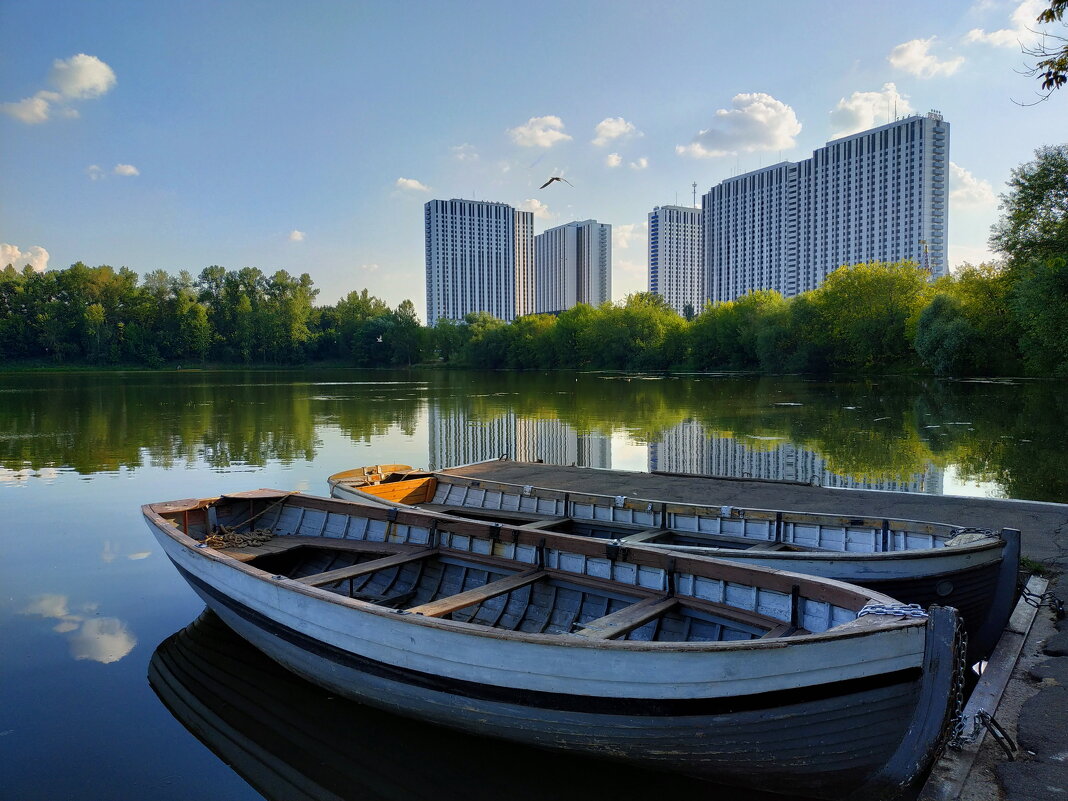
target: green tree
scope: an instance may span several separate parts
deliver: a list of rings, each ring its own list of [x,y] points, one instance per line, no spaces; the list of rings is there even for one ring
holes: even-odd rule
[[[910,357],[918,318],[933,293],[927,273],[912,262],[870,262],[840,268],[829,275],[823,284],[811,293],[824,341],[838,366],[871,370],[885,368]]]
[[[1021,348],[1026,366],[1031,374],[1040,376],[1053,375],[1068,379],[1068,259],[1061,257],[1044,260],[1033,260],[1017,267],[1011,301],[1016,320],[1021,330]]]
[[[991,228],[990,246],[996,251],[1005,254],[1013,264],[1027,261],[1068,255],[1068,144],[1039,147],[1035,152],[1035,159],[1014,169],[1008,184],[1008,191],[1001,195],[1002,218]]]

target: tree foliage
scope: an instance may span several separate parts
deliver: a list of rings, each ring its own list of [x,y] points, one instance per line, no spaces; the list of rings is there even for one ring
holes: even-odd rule
[[[1001,197],[1002,218],[992,227],[990,242],[992,249],[1005,255],[1010,261],[1018,262],[1062,256],[1068,253],[1068,144],[1037,148],[1034,160],[1013,169],[1007,190]]]

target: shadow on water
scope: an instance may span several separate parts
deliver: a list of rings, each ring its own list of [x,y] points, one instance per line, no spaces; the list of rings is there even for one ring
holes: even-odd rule
[[[227,628],[214,613],[208,611],[159,645],[149,663],[148,680],[163,703],[184,727],[269,801],[300,799],[426,799],[435,801],[526,800],[648,799],[654,797],[709,798],[728,801],[804,801],[794,796],[760,794],[712,785],[697,780],[635,769],[623,764],[594,761],[465,734],[398,717],[333,696],[278,666]]]

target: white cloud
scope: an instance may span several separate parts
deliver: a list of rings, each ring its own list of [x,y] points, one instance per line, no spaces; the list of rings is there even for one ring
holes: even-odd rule
[[[929,78],[941,75],[949,76],[955,73],[964,62],[965,58],[959,57],[952,59],[940,60],[929,52],[937,37],[933,36],[926,39],[914,39],[897,46],[889,53],[888,60],[894,67],[905,71],[920,78]]]
[[[397,179],[395,186],[399,188],[399,189],[420,192],[429,192],[430,190],[428,186],[415,179],[401,177]]]
[[[104,170],[99,165],[93,164],[86,167],[86,173],[90,179],[90,180],[95,181],[103,179],[105,176]]]
[[[988,44],[998,47],[1017,47],[1027,44],[1037,37],[1035,31],[1039,29],[1037,18],[1047,5],[1037,0],[1023,0],[1014,10],[1010,17],[1011,27],[987,32],[980,28],[971,29],[965,36],[965,42],[976,42]]]
[[[128,654],[136,645],[137,639],[129,630],[123,621],[112,617],[100,617],[86,620],[78,631],[71,635],[69,642],[71,654],[76,660],[88,659],[106,664],[118,661]]]
[[[948,247],[948,262],[954,272],[965,262],[974,265],[996,261],[996,255],[985,246],[961,245],[950,243]]]
[[[375,272],[379,270],[380,266],[376,263],[372,263],[370,264],[361,264],[359,269],[360,269],[366,272]]]
[[[612,238],[613,249],[624,250],[629,249],[632,245],[645,238],[646,234],[647,223],[631,223],[629,224],[613,225],[612,230]]]
[[[750,152],[789,149],[795,145],[794,138],[802,129],[793,109],[788,105],[765,93],[737,94],[732,100],[733,109],[717,109],[712,127],[700,131],[689,145],[676,147],[676,153],[697,158],[709,158]]]
[[[479,154],[473,145],[465,143],[450,148],[455,159],[459,161],[475,161],[479,159]]]
[[[0,104],[0,110],[26,124],[38,124],[47,121],[49,117],[50,105],[47,95],[54,93],[40,92],[36,96],[17,101]]]
[[[978,178],[968,171],[951,161],[950,166],[950,200],[954,203],[965,206],[992,206],[996,200],[994,190],[989,182]]]
[[[109,91],[116,81],[115,73],[107,64],[96,57],[80,53],[66,60],[55,59],[49,80],[66,98],[84,99],[97,97]]]
[[[550,211],[548,206],[537,199],[533,198],[528,198],[518,205],[519,209],[525,211],[532,212],[535,219],[541,219],[546,220],[551,219],[553,215]]]
[[[645,170],[648,166],[648,159],[645,157],[640,157],[635,161],[629,162],[629,167],[634,170]]]
[[[140,174],[138,169],[134,165],[118,163],[113,169],[113,174],[120,176],[137,176]]]
[[[618,301],[633,293],[648,291],[648,265],[646,260],[636,261],[613,258],[613,278],[612,282],[613,300]]]
[[[508,130],[508,133],[516,144],[526,147],[539,147],[548,148],[560,141],[570,140],[572,137],[563,132],[564,124],[560,118],[552,115],[538,117],[532,117],[524,124]]]
[[[855,92],[848,98],[841,98],[836,107],[830,112],[832,132],[833,137],[844,136],[872,128],[886,120],[888,113],[909,114],[913,110],[906,96],[901,95],[893,82],[887,82],[880,91]]]
[[[613,168],[619,167],[622,162],[622,158],[620,154],[616,153],[611,153],[606,156],[605,161],[606,166]]]
[[[5,243],[0,243],[0,269],[4,269],[9,264],[13,265],[15,269],[20,270],[30,265],[35,272],[44,272],[47,268],[50,256],[47,250],[39,246],[31,246],[24,253],[17,246]]]
[[[70,615],[69,606],[69,599],[66,595],[50,594],[42,594],[32,598],[30,603],[22,612],[22,614],[40,616],[46,618],[64,619]]]
[[[614,140],[624,137],[635,136],[642,136],[635,126],[621,117],[603,119],[594,129],[596,135],[592,142],[595,146],[603,146]]]
[[[289,233],[288,238],[290,242],[301,242],[305,240],[306,234],[305,232],[295,229]]]
[[[53,106],[69,101],[95,98],[105,94],[116,83],[116,76],[111,67],[97,57],[84,54],[78,54],[66,60],[56,59],[48,79],[59,91],[41,90],[31,97],[19,101],[0,104],[0,110],[27,124],[39,124],[48,120]],[[59,114],[65,117],[76,118],[80,115],[77,110],[69,107],[59,107]]]

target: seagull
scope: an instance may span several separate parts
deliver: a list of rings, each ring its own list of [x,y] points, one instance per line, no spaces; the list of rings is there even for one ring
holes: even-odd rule
[[[383,342],[383,337],[384,336],[380,335],[378,336],[377,337],[376,342],[381,343]]]
[[[552,183],[556,181],[562,181],[573,187],[571,183],[561,176],[553,176],[538,189],[544,189]]]

